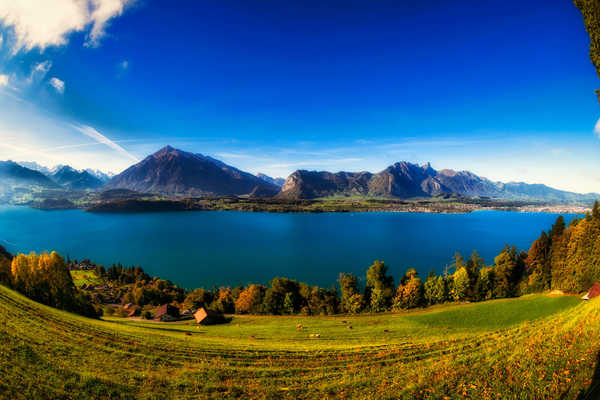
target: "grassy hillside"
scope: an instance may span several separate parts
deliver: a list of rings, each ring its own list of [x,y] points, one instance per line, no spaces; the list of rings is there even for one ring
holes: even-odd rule
[[[164,324],[113,318],[107,321],[91,320],[40,305],[0,286],[0,388],[0,397],[5,398],[235,398],[445,398],[513,398],[520,392],[520,398],[574,398],[591,384],[600,344],[600,299],[584,303],[574,297],[549,297],[541,295],[466,305],[438,307],[426,312],[356,316],[316,317],[237,317],[228,325],[197,328],[190,322]]]

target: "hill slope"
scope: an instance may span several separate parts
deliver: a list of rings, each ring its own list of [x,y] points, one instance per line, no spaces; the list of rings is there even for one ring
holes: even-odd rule
[[[173,195],[199,196],[204,195],[247,195],[255,191],[267,196],[273,196],[279,191],[278,187],[253,175],[239,170],[211,157],[186,152],[167,146],[112,178],[105,186],[106,189],[127,189],[142,192],[149,192]]]
[[[424,313],[328,317],[237,317],[228,325],[196,328],[193,323],[185,322],[164,324],[117,319],[110,322],[87,319],[37,304],[0,286],[0,374],[0,392],[4,397],[19,399],[43,397],[132,399],[169,398],[369,398],[441,398],[444,393],[452,397],[489,398],[512,398],[516,396],[534,398],[574,398],[590,385],[600,344],[597,339],[600,332],[600,304],[597,299],[581,305],[577,298],[536,296],[446,308]],[[310,333],[320,333],[321,338],[310,338]],[[296,324],[306,327],[297,331]]]

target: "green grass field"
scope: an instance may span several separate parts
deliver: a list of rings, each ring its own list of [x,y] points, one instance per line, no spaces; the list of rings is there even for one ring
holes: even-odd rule
[[[40,305],[0,286],[0,397],[21,399],[48,398],[140,398],[144,399],[183,398],[435,398],[509,399],[575,398],[591,385],[600,345],[600,299],[584,303],[574,297],[551,297],[540,295],[474,304],[443,306],[427,311],[398,314],[322,317],[235,316],[231,324],[198,328],[191,322],[163,323],[112,318],[91,320]]]
[[[89,285],[98,285],[103,283],[101,279],[96,276],[95,272],[87,270],[72,270],[70,272],[73,279],[75,286],[80,287],[84,285],[84,284]]]

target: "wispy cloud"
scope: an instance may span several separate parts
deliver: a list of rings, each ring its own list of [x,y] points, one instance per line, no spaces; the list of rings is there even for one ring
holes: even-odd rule
[[[595,126],[594,131],[596,135],[600,138],[600,120],[599,118]]]
[[[49,83],[58,93],[63,94],[64,94],[65,88],[65,82],[55,77],[54,77],[50,79]]]
[[[105,34],[105,30],[110,20],[122,14],[129,0],[56,0],[50,1],[28,0],[20,0],[16,1],[0,1],[0,21],[6,26],[12,28],[12,51],[14,55],[22,50],[29,51],[36,47],[43,51],[48,47],[65,45],[68,41],[68,36],[73,32],[89,30],[87,37],[86,46],[97,46]]]
[[[34,156],[53,160],[54,161],[58,161],[59,159],[53,155],[49,153],[35,149],[30,148],[22,146],[19,146],[4,142],[0,142],[0,148],[5,148],[10,150],[23,156],[27,156],[29,157]]]
[[[107,146],[113,149],[126,156],[137,163],[139,160],[137,157],[130,153],[118,144],[108,138],[92,127],[85,125],[77,126],[79,125],[72,125],[73,128],[85,135],[95,140],[99,143],[105,144]]]
[[[224,158],[237,159],[252,159],[257,157],[255,157],[247,154],[235,153],[217,153],[216,156]]]
[[[8,79],[9,79],[8,75],[4,74],[0,74],[0,86],[8,86]]]

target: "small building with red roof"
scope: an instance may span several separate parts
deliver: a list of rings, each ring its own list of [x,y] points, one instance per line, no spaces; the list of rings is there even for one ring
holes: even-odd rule
[[[582,299],[587,300],[600,296],[600,285],[597,281],[590,289],[582,298]]]

